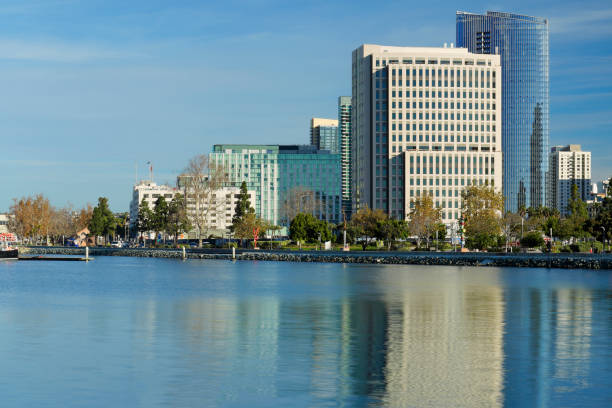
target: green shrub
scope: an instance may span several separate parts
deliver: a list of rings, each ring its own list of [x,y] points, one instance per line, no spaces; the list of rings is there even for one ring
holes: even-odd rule
[[[520,242],[523,247],[533,248],[540,247],[544,245],[544,240],[541,233],[539,232],[533,231],[526,234],[521,238]]]

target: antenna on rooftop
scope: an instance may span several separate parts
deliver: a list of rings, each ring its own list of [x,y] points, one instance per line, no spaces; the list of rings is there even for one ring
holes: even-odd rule
[[[147,165],[149,165],[149,171],[150,175],[149,180],[152,184],[153,180],[153,166],[151,162],[149,161],[148,160]]]

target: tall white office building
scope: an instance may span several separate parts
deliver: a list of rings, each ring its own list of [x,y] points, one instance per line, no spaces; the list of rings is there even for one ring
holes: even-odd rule
[[[354,211],[366,207],[383,210],[394,218],[403,219],[409,214],[412,200],[426,193],[432,195],[436,206],[442,209],[443,222],[451,224],[461,217],[461,191],[470,184],[491,185],[499,192],[502,188],[501,113],[501,68],[499,55],[470,54],[466,49],[449,48],[397,47],[364,44],[352,52],[352,101],[353,197]]]
[[[571,196],[572,185],[577,185],[579,197],[584,201],[590,200],[592,195],[591,190],[591,152],[582,151],[580,145],[569,145],[565,146],[556,146],[551,148],[551,152],[549,156],[548,193],[549,201],[547,206],[558,209],[561,214],[568,215],[568,206]]]

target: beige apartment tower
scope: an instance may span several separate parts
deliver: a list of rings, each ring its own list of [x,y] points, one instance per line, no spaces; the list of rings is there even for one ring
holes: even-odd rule
[[[581,200],[586,201],[591,199],[591,152],[582,151],[580,145],[569,145],[565,146],[556,146],[552,147],[549,157],[548,192],[549,201],[548,207],[558,209],[561,214],[568,215],[568,206],[570,201],[572,186],[576,185],[578,189],[578,195]]]
[[[354,211],[366,207],[383,210],[395,219],[405,219],[410,212],[412,199],[424,194],[432,195],[436,206],[442,209],[443,221],[448,225],[454,224],[461,216],[461,191],[470,184],[491,185],[498,191],[502,191],[501,110],[501,74],[500,57],[496,55],[473,54],[464,49],[451,48],[395,47],[364,44],[352,52],[352,89],[353,115],[352,119],[353,187],[353,199]]]

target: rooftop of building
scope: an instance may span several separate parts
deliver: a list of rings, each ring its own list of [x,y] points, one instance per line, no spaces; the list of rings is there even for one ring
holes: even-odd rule
[[[580,144],[569,144],[571,145],[561,146],[554,146],[551,148],[551,152],[582,152]]]
[[[175,187],[163,184],[158,184],[153,181],[149,180],[142,180],[133,186],[134,190],[149,189],[175,189]]]
[[[491,11],[487,11],[486,14],[473,13],[471,12],[457,10],[456,13],[458,15],[470,15],[486,17],[495,17],[507,19],[518,20],[547,24],[548,22],[546,18],[533,16],[524,15],[506,12]]]
[[[327,150],[318,150],[316,146],[310,145],[256,145],[234,144],[224,144],[220,145],[213,145],[213,153],[223,153],[229,150],[245,151],[260,150],[264,150],[268,153],[287,154],[332,154]]]
[[[321,126],[326,127],[337,127],[338,125],[338,119],[320,118],[313,117],[311,120],[311,127],[313,128]]]
[[[429,59],[438,57],[445,58],[476,58],[480,60],[490,60],[500,62],[499,56],[494,54],[478,54],[469,52],[467,48],[456,48],[452,42],[450,46],[444,45],[440,47],[435,47],[393,46],[373,44],[363,44],[354,51],[361,52],[361,57],[364,58],[370,55],[382,56],[387,55],[390,57],[410,57],[414,58],[416,63],[429,63]],[[424,60],[421,62],[418,59],[420,58]]]

